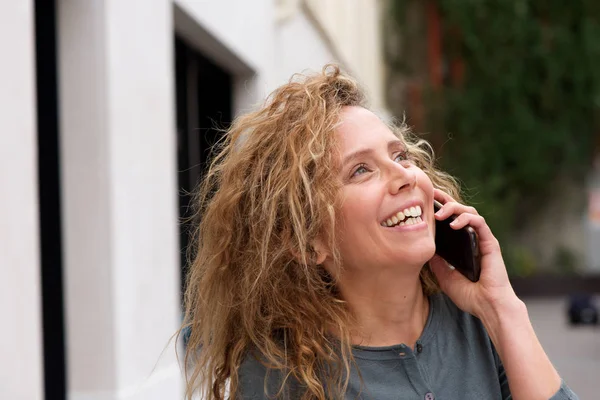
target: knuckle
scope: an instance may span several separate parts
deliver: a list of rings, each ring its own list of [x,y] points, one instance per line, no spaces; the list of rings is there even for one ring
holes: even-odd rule
[[[500,249],[500,244],[497,238],[494,237],[491,244],[492,249],[496,250],[499,249]]]

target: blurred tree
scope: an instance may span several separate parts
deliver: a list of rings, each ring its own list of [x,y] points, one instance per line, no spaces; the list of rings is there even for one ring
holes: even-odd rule
[[[536,212],[547,197],[561,188],[554,185],[560,175],[582,180],[589,168],[600,121],[600,4],[597,0],[548,1],[518,0],[489,1],[457,0],[420,1],[414,0],[390,0],[392,48],[388,44],[387,59],[391,75],[401,75],[410,82],[419,81],[425,116],[419,129],[427,132],[439,155],[441,166],[463,180],[468,200],[477,206],[500,238],[505,240],[519,227],[524,215]],[[427,72],[423,72],[422,61],[424,57],[428,65]],[[409,98],[409,108],[416,108]],[[422,13],[415,13],[414,8],[420,8]],[[426,25],[419,30],[414,25]]]

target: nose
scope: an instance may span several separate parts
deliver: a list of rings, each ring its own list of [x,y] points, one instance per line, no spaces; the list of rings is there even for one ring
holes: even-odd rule
[[[416,185],[417,181],[416,174],[414,168],[408,168],[397,163],[393,163],[393,164],[389,169],[389,181],[388,185],[390,194],[396,194],[402,191],[413,189]]]

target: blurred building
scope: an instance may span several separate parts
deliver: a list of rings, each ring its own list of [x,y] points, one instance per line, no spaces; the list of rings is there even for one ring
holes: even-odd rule
[[[326,62],[338,62],[357,77],[369,91],[374,108],[384,111],[379,25],[381,3],[376,0],[35,0],[0,2],[0,47],[3,51],[0,67],[0,173],[2,188],[0,199],[0,309],[4,318],[0,329],[0,399],[25,399],[118,400],[182,398],[182,379],[170,338],[181,322],[182,248],[187,244],[187,230],[178,221],[187,215],[189,197],[185,193],[197,184],[209,147],[236,115],[248,109],[297,71],[320,69]]]

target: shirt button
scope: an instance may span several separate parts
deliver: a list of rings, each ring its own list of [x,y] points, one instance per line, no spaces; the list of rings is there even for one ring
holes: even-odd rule
[[[433,394],[434,393],[429,392],[425,394],[425,400],[434,400],[435,398]]]
[[[400,347],[401,347],[401,351],[399,352],[399,356],[403,358],[406,356],[406,351],[405,353],[406,346],[403,344],[401,344]]]
[[[420,353],[422,352],[423,348],[422,344],[418,343],[416,347],[417,352]]]

